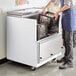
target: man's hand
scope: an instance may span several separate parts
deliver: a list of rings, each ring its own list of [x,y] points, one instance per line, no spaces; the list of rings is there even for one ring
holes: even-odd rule
[[[57,11],[54,15],[56,21],[58,19],[59,13]]]
[[[45,15],[46,12],[45,9],[41,11],[41,14]]]

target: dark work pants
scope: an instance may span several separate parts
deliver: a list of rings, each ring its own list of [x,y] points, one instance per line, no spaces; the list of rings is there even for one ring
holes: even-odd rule
[[[66,63],[72,64],[73,58],[73,32],[69,31],[64,31],[64,29],[62,33],[64,48],[65,46],[65,51],[64,58]]]

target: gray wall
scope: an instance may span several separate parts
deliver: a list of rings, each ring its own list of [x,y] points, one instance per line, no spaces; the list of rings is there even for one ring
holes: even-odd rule
[[[0,13],[0,59],[2,59],[6,57],[5,53],[6,55],[5,51],[6,53],[5,44],[5,12],[4,14],[1,10]]]

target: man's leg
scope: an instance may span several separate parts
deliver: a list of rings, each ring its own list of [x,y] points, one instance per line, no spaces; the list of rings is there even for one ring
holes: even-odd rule
[[[75,49],[76,45],[76,31],[74,31],[73,34],[73,46]]]
[[[65,56],[64,54],[66,61],[67,62],[71,63],[73,59],[73,32],[71,32],[65,31]]]
[[[65,41],[65,52],[64,56],[65,60],[63,65],[58,68],[63,69],[70,67],[72,67],[73,62],[72,64],[73,56],[73,32],[65,31],[64,39]]]

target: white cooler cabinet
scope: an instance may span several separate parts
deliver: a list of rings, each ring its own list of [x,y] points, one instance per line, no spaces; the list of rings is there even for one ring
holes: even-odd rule
[[[55,34],[45,38],[37,41],[37,21],[36,19],[24,18],[17,17],[7,16],[7,59],[17,62],[31,66],[36,68],[39,67],[44,64],[52,60],[52,59],[56,58],[61,55],[62,40],[61,35],[62,34],[58,33]]]

